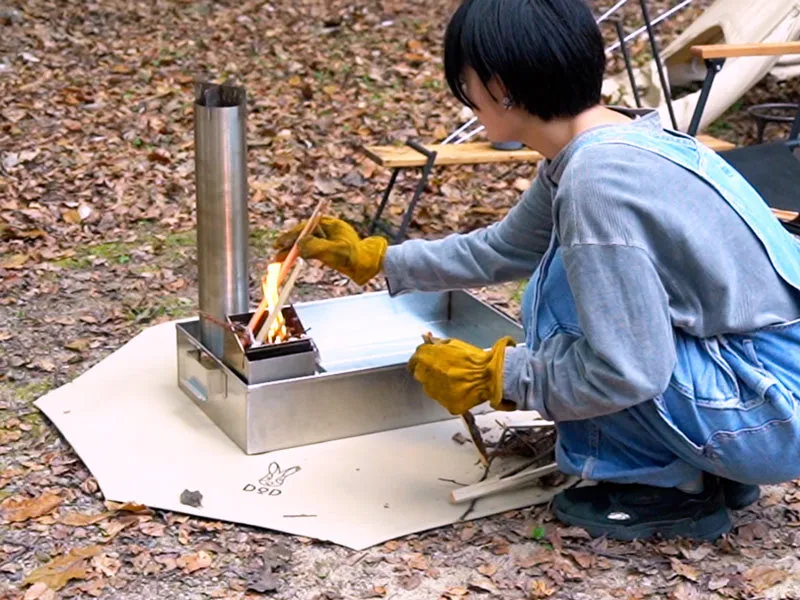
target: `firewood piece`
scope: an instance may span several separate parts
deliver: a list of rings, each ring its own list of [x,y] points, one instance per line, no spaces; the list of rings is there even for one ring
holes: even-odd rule
[[[255,339],[260,343],[264,343],[269,332],[278,314],[281,314],[283,308],[298,278],[300,272],[305,263],[300,258],[296,263],[294,268],[288,279],[282,288],[275,307],[268,316],[264,324],[259,331]]]
[[[300,250],[300,242],[313,232],[318,225],[320,220],[330,203],[328,199],[324,198],[317,204],[312,214],[301,231],[282,263],[280,272],[278,278],[278,286],[280,287],[299,256]],[[257,327],[264,314],[268,309],[268,300],[265,296],[260,302],[249,322],[248,327],[253,333],[255,337]]]
[[[292,268],[300,253],[300,243],[308,236],[312,234],[317,227],[323,215],[328,209],[330,202],[327,198],[323,198],[317,205],[289,251],[286,257],[283,261],[278,281],[278,285],[280,286]]]
[[[450,503],[458,504],[479,499],[497,493],[519,489],[534,482],[542,477],[558,470],[556,463],[528,470],[506,477],[500,476],[471,485],[452,490],[450,494]]]
[[[526,421],[515,421],[510,423],[509,422],[507,426],[512,429],[527,429],[535,427],[551,427],[556,426],[554,422],[541,419],[533,419]]]

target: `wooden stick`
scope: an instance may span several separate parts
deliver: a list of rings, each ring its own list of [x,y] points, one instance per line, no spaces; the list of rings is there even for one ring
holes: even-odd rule
[[[501,492],[514,490],[534,482],[544,476],[557,471],[556,462],[552,464],[536,468],[505,477],[500,476],[482,482],[452,490],[450,494],[450,503],[459,504],[478,499]]]
[[[509,423],[506,426],[511,429],[525,429],[535,427],[551,427],[555,425],[554,422],[541,419],[535,419],[528,421],[521,421]]]
[[[470,436],[470,437],[480,456],[480,460],[484,467],[488,467],[489,463],[488,451],[479,428],[478,427],[474,416],[469,410],[461,415],[461,418]]]
[[[318,225],[324,213],[328,208],[330,201],[326,198],[322,198],[317,205],[301,231],[283,262],[277,284],[281,285],[299,256],[300,250],[300,244],[307,236],[312,234]]]
[[[300,250],[299,243],[315,230],[323,214],[328,208],[330,201],[324,197],[317,205],[301,231],[281,265],[281,270],[278,277],[278,286],[280,287],[286,276],[293,266],[299,256]],[[248,328],[253,332],[255,337],[255,330],[264,313],[268,310],[268,299],[263,296],[248,324]]]
[[[268,316],[264,324],[259,331],[256,340],[263,344],[278,314],[281,314],[283,308],[296,282],[300,272],[305,263],[302,259],[297,260],[294,268],[288,279],[282,288],[275,307]]]
[[[252,316],[248,324],[248,329],[250,329],[255,339],[256,336],[257,328],[262,318],[269,308],[269,300],[268,295],[263,291],[269,286],[267,286],[269,275],[269,269],[275,263],[268,265],[267,272],[262,279],[261,283],[262,293],[262,298]],[[280,271],[280,266],[278,269],[278,275]]]

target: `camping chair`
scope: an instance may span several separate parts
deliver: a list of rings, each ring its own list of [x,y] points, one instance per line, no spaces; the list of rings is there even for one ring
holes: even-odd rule
[[[755,145],[719,152],[721,156],[747,179],[781,220],[786,228],[794,234],[800,234],[800,139],[800,108],[795,107],[797,112],[788,139],[763,143],[763,135],[766,124],[771,121],[786,121],[786,117],[770,116],[769,108],[787,108],[787,106],[766,104],[753,107],[750,112],[757,122],[758,141]],[[692,47],[692,53],[705,61],[707,72],[688,132],[695,136],[716,75],[723,67],[726,58],[757,56],[773,56],[800,53],[800,42],[736,45],[709,45]]]

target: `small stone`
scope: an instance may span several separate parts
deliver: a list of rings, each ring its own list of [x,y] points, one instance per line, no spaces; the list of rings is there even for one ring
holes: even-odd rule
[[[202,494],[198,491],[190,491],[187,489],[181,493],[180,498],[180,502],[185,505],[190,506],[197,508],[201,507],[202,498]]]
[[[7,7],[0,7],[0,22],[4,25],[17,25],[23,22],[23,14],[18,10],[13,8]]]

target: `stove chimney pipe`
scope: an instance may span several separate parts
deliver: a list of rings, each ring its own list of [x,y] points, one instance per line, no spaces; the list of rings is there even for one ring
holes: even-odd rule
[[[200,322],[200,342],[219,359],[223,356],[223,328],[203,318],[202,312],[224,321],[228,315],[248,312],[248,242],[246,116],[246,93],[245,88],[201,82],[196,85],[194,110],[195,122],[195,168],[197,223],[197,238]]]

